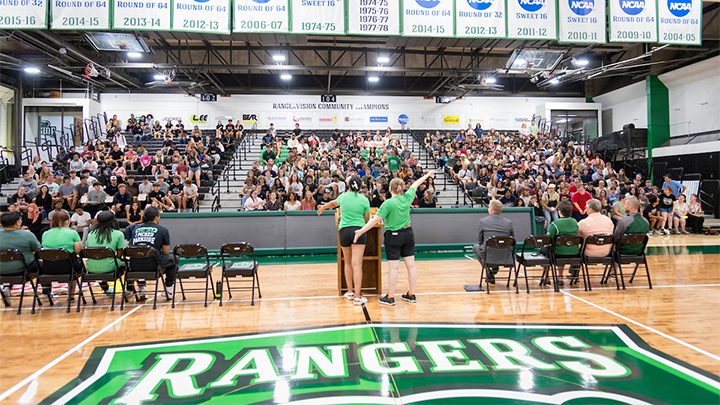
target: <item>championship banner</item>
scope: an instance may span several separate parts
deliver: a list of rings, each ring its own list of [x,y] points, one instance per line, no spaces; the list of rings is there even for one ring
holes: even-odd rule
[[[234,10],[234,19],[233,32],[258,33],[290,33],[288,12],[289,14],[289,0],[234,0],[233,4]]]
[[[515,39],[543,39],[548,40],[557,39],[556,16],[556,0],[507,0],[507,24],[508,30],[507,37]]]
[[[345,35],[345,21],[344,0],[292,0],[292,29],[293,33],[302,34],[314,34]]]
[[[174,0],[173,4],[172,23],[173,30],[190,32],[224,34],[230,34],[230,0]]]
[[[586,43],[606,43],[606,20],[605,15],[606,5],[605,0],[558,0],[559,4],[559,42]]]
[[[4,28],[15,29],[45,29],[47,26],[47,0],[4,0],[0,2],[0,29]]]
[[[166,31],[171,29],[171,0],[147,0],[143,1],[121,0],[112,0],[113,10],[113,29],[120,30],[143,30]]]
[[[109,0],[55,0],[50,2],[50,28],[60,30],[106,30],[110,28],[110,7]]]
[[[660,0],[658,4],[658,18],[659,42],[666,44],[678,44],[701,45],[702,35],[702,0]]]
[[[610,0],[610,5],[609,10],[610,16],[609,20],[610,42],[657,42],[656,8],[656,4],[655,0]],[[666,0],[658,0],[662,2]]]
[[[455,0],[455,13],[456,37],[485,38],[502,38],[506,37],[505,11],[505,0]]]
[[[400,3],[396,0],[348,0],[347,5],[347,34],[352,35],[388,35],[386,36],[400,35]]]
[[[403,0],[403,36],[410,37],[450,37],[454,36],[454,5],[453,0]]]

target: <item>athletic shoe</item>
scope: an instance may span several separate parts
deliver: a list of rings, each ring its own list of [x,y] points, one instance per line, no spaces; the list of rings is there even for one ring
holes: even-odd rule
[[[409,291],[407,294],[403,294],[401,297],[403,301],[406,301],[412,303],[416,303],[417,301],[416,295],[414,294],[409,294]]]
[[[367,298],[363,296],[359,297],[361,298],[355,298],[353,299],[354,305],[358,306],[364,304],[368,302]]]
[[[168,300],[172,300],[173,296],[173,288],[171,287],[166,287],[166,291],[167,297]]]
[[[671,230],[667,228],[664,228],[663,230],[665,234],[665,235],[669,235],[671,234]]]
[[[355,297],[353,292],[347,292],[344,294],[344,298],[348,300],[354,300]]]
[[[6,306],[12,306],[11,289],[8,287],[3,287],[2,289],[4,300],[4,302]]]
[[[564,286],[564,282],[562,280],[558,280],[557,282],[557,286]]]
[[[383,296],[379,298],[379,303],[383,305],[394,306],[395,304],[395,300],[394,298],[390,298],[386,295]]]
[[[495,284],[495,279],[494,274],[492,271],[488,271],[486,272],[487,278],[487,282],[490,284]]]
[[[147,298],[146,286],[139,286],[138,289],[138,300],[141,301],[146,300]]]
[[[540,280],[540,285],[551,285],[551,282],[549,278],[544,278]]]

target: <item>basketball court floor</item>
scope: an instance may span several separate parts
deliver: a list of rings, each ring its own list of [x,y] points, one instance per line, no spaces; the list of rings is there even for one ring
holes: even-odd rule
[[[499,281],[488,293],[466,293],[462,286],[479,282],[479,265],[469,252],[418,254],[418,303],[399,301],[395,307],[380,306],[372,295],[364,309],[336,296],[337,270],[334,257],[287,257],[261,260],[259,274],[263,297],[250,306],[250,292],[238,293],[221,307],[213,300],[204,308],[202,294],[190,294],[173,309],[162,296],[155,311],[151,300],[109,312],[109,297],[67,314],[62,296],[53,308],[46,304],[31,316],[29,298],[20,317],[13,308],[1,308],[0,322],[0,404],[64,403],[71,404],[133,404],[156,403],[212,404],[285,403],[319,404],[352,403],[400,404],[405,403],[447,404],[478,403],[624,403],[647,404],[667,403],[720,404],[720,240],[715,236],[651,237],[648,257],[654,289],[649,289],[643,271],[624,291],[593,278],[593,291],[566,284],[559,293],[538,285],[539,271],[529,272],[531,293],[519,292]],[[408,285],[401,266],[398,294]]]

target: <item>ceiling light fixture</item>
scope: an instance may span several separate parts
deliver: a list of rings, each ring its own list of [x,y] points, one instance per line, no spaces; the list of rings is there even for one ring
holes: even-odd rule
[[[379,77],[375,76],[369,76],[368,79],[369,82],[375,83],[379,81]]]
[[[155,74],[154,77],[155,80],[164,80],[165,78],[166,77],[162,74]]]
[[[497,82],[496,78],[494,77],[489,77],[486,79],[486,83],[491,84],[493,84]]]
[[[280,76],[282,80],[287,81],[292,79],[292,75],[288,74],[283,74]]]
[[[285,56],[281,54],[275,54],[277,55],[273,55],[272,57],[274,61],[279,62],[285,61]]]
[[[40,69],[39,69],[35,67],[25,67],[24,70],[27,73],[33,74],[37,74],[40,73]]]
[[[559,79],[555,78],[554,78],[548,83],[555,85],[560,83]]]
[[[377,59],[378,62],[381,63],[388,63],[390,60],[391,59],[387,56],[378,56]]]
[[[142,54],[138,52],[128,52],[127,55],[130,58],[134,59],[141,58],[142,56]]]

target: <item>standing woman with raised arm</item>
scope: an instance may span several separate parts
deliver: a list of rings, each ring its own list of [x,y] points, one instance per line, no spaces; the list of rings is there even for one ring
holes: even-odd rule
[[[413,201],[416,197],[416,189],[436,172],[432,170],[412,184],[408,190],[403,193],[404,183],[400,178],[392,179],[389,186],[392,198],[384,201],[377,213],[362,229],[355,231],[355,242],[381,220],[385,220],[384,244],[387,258],[390,269],[388,285],[388,294],[379,299],[379,304],[394,306],[395,302],[394,296],[397,283],[400,257],[402,257],[408,273],[409,289],[408,293],[402,295],[402,299],[412,303],[416,303],[415,289],[417,281],[417,275],[414,261],[415,243],[413,231],[410,225],[410,208]]]
[[[352,176],[347,182],[348,192],[342,193],[337,199],[319,207],[317,215],[321,215],[325,210],[340,207],[339,242],[343,253],[345,269],[344,273],[348,290],[344,297],[349,300],[353,300],[355,305],[362,305],[368,301],[361,294],[363,257],[366,243],[367,235],[356,236],[356,231],[362,228],[369,218],[370,205],[367,197],[360,193],[362,189],[362,179],[358,176]]]

